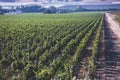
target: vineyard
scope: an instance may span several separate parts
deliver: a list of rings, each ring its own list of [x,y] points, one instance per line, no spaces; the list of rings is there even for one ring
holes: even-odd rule
[[[0,18],[0,71],[0,80],[42,80],[59,79],[63,80],[78,79],[90,79],[92,80],[96,69],[96,65],[95,62],[97,58],[99,52],[101,31],[103,26],[104,14],[102,13],[90,12],[92,13],[82,13],[60,14],[33,14],[11,15],[1,15]]]

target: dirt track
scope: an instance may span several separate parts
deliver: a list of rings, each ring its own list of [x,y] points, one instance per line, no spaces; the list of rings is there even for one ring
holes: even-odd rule
[[[120,80],[120,29],[119,25],[115,20],[115,16],[109,13],[106,13],[105,16],[105,21],[104,21],[105,23],[102,31],[101,44],[101,48],[100,52],[98,56],[97,65],[98,65],[95,73],[95,77],[94,80]]]
[[[120,28],[119,24],[115,21],[115,15],[109,14],[111,13],[106,13],[105,16],[106,14],[106,19],[108,22],[109,29],[110,27],[112,31],[120,38]]]

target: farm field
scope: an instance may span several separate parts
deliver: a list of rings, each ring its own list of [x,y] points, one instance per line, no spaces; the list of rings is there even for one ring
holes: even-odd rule
[[[119,61],[120,57],[120,34],[119,36],[120,32],[120,29],[118,21],[115,20],[115,17],[117,17],[113,14],[109,13],[105,13],[104,27],[103,27],[101,32],[100,47],[101,45],[100,49],[99,54],[96,61],[96,65],[97,65],[95,73],[94,80],[98,80],[96,79],[103,80],[119,80],[120,78],[120,64],[119,66],[120,60]]]
[[[117,13],[116,14],[116,18],[120,23],[120,12],[119,12]]]
[[[84,13],[80,13],[58,14],[32,14],[10,15],[0,15],[0,80],[51,80],[55,79],[68,80],[85,80],[83,79],[90,80],[119,80],[119,72],[117,72],[118,71],[120,66],[118,57],[120,52],[119,49],[119,35],[117,35],[119,31],[114,29],[113,26],[117,24],[116,23],[109,25],[109,20],[112,20],[108,18],[110,14],[103,13],[91,12],[87,13],[83,12]],[[112,77],[106,72],[108,71],[112,71],[112,70],[118,70],[115,72],[117,73],[111,72]],[[112,68],[115,64],[117,68]],[[107,70],[109,66],[111,69]],[[108,46],[113,46],[114,48],[110,47]],[[113,64],[113,66],[112,66],[108,64]],[[114,74],[118,76],[116,76],[112,75]],[[113,52],[109,51],[113,50]],[[114,79],[112,79],[113,76]],[[115,55],[113,54],[116,53]]]

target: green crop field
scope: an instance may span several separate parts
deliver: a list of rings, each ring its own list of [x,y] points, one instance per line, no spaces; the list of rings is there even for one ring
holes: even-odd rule
[[[77,66],[81,59],[82,58],[84,58],[85,50],[88,45],[92,42],[91,56],[90,55],[89,63],[87,66],[90,71],[89,75],[90,79],[94,73],[95,69],[95,61],[98,51],[100,39],[100,34],[103,23],[103,18],[104,14],[102,13],[95,13],[90,12],[92,13],[82,13],[60,14],[33,14],[11,15],[0,15],[0,80],[49,80],[53,78],[56,79],[69,80],[73,78],[74,77]]]
[[[119,15],[118,14],[116,18],[120,23],[120,14]]]
[[[112,13],[117,16],[115,16],[116,20],[118,20],[120,23],[120,12],[114,12]]]

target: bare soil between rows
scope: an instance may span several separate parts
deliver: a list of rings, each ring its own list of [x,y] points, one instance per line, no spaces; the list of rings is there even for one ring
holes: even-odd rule
[[[97,68],[95,72],[95,75],[94,80],[120,80],[120,39],[119,35],[120,37],[120,33],[119,29],[120,30],[119,26],[116,26],[117,24],[118,23],[113,20],[113,17],[111,13],[111,15],[107,14],[107,16],[105,18],[104,23],[104,27],[102,28],[101,37],[100,49],[99,54],[97,59],[99,59],[96,62]],[[113,23],[112,23],[113,21],[115,22]]]

